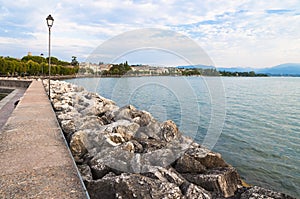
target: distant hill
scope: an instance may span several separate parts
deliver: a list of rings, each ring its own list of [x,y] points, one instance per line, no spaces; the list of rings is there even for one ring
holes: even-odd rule
[[[234,72],[246,72],[255,71],[255,69],[251,68],[236,67],[228,68],[221,68],[217,67],[218,72],[219,71]]]
[[[199,65],[191,65],[181,66],[177,66],[177,68],[186,69],[208,69],[217,68],[213,66],[210,66],[198,64]]]
[[[245,68],[241,67],[227,68],[216,68],[220,71],[237,72],[245,72],[254,71],[255,73],[259,73],[271,75],[276,76],[300,76],[300,63],[285,63],[287,64],[283,64],[268,68],[263,68],[259,69],[255,68]]]
[[[265,68],[256,70],[256,72],[268,74],[273,75],[285,75],[300,76],[300,64],[298,63],[288,63],[279,65],[269,68]]]

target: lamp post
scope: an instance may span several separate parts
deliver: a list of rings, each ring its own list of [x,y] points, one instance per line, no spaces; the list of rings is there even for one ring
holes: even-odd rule
[[[53,25],[54,20],[52,16],[50,15],[48,15],[48,17],[46,19],[49,31],[49,39],[48,54],[49,52],[48,61],[49,70],[48,85],[48,90],[49,100],[50,98],[50,77],[51,73],[50,75],[51,65],[51,58],[50,49],[50,45],[51,39],[50,41],[51,35],[51,28]]]
[[[44,62],[42,60],[42,64],[40,65],[42,65],[41,70],[42,68],[42,79],[44,75],[43,70]],[[44,54],[42,53],[40,55],[43,59]]]

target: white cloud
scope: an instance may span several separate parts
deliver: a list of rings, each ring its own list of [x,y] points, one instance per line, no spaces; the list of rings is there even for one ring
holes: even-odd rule
[[[300,51],[300,43],[298,37],[300,30],[300,0],[294,0],[282,1],[278,0],[272,1],[248,0],[238,1],[218,0],[198,0],[194,1],[174,0],[153,0],[149,1],[125,0],[105,0],[101,1],[85,0],[76,1],[66,0],[58,1],[30,0],[0,1],[1,8],[0,21],[1,25],[0,32],[0,55],[21,56],[21,52],[47,52],[47,41],[48,32],[45,18],[51,13],[55,20],[52,30],[53,40],[53,52],[57,57],[67,60],[73,55],[77,56],[82,62],[92,50],[106,40],[124,32],[140,28],[159,28],[175,30],[188,36],[196,41],[211,57],[217,66],[242,66],[261,67],[274,65],[286,62],[300,62],[299,57],[295,52]],[[14,54],[13,48],[18,48]]]

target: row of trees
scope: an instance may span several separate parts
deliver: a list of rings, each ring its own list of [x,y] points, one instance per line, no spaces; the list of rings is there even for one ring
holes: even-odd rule
[[[24,56],[21,60],[14,58],[8,57],[4,57],[0,56],[0,76],[29,76],[48,75],[49,71],[48,62],[48,58],[46,58],[39,56]],[[73,66],[68,62],[62,61],[58,59],[55,57],[51,57],[51,75],[73,75],[77,73],[79,68],[78,65],[74,66]]]
[[[184,76],[193,76],[197,75],[210,76],[218,76],[220,75],[218,71],[214,68],[204,69],[199,68],[201,69],[186,69],[181,71],[181,74]]]
[[[253,71],[247,72],[233,72],[223,71],[219,71],[219,73],[223,76],[235,76],[250,77],[264,77],[269,75],[263,74],[257,74]]]
[[[129,67],[127,60],[125,63],[115,64],[108,70],[110,71],[103,71],[102,75],[109,76],[120,76],[124,75],[130,71],[132,70],[130,66]]]

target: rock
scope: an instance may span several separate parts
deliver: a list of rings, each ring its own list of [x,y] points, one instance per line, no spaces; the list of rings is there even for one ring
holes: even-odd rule
[[[133,106],[132,105],[128,105],[128,106],[123,107],[118,110],[115,114],[116,121],[117,120],[127,120],[132,121],[133,118],[137,115],[136,112],[137,114],[137,109]]]
[[[152,152],[162,148],[166,147],[167,142],[162,142],[162,141],[160,142],[154,139],[137,139],[139,143],[143,146],[144,151],[142,152],[145,153]]]
[[[95,157],[90,161],[89,165],[90,165],[92,175],[94,180],[100,179],[111,171],[111,169],[103,163],[103,162],[99,157]]]
[[[109,143],[113,146],[116,146],[121,144],[132,139],[136,132],[139,127],[139,125],[135,123],[132,123],[126,120],[118,120],[118,121],[101,127],[102,130],[101,131],[102,133],[105,137],[108,143]]]
[[[143,127],[143,126],[147,126],[151,121],[155,120],[149,112],[137,110],[134,106],[130,105],[129,105],[119,109],[119,110],[115,112],[115,116],[116,120],[125,119],[136,123]]]
[[[104,125],[101,119],[100,119],[96,116],[86,116],[80,120],[80,123],[78,123],[78,130],[83,130],[90,129],[94,131],[97,131]]]
[[[71,139],[70,144],[70,149],[74,157],[75,161],[80,161],[81,158],[88,152],[87,149],[88,148],[87,145],[88,145],[87,134],[85,131],[76,131],[78,132],[74,133]]]
[[[127,142],[123,144],[122,147],[123,150],[133,153],[135,152],[135,147],[133,143],[131,142]]]
[[[215,170],[210,170],[203,174],[182,174],[182,176],[190,182],[202,187],[207,190],[211,192],[213,192],[221,196],[226,197],[234,196],[235,192],[241,184],[241,181],[239,176],[236,170],[232,167],[223,167],[225,168],[213,169]]]
[[[206,167],[203,165],[196,159],[185,153],[184,155],[179,158],[176,162],[174,167],[178,172],[183,173],[202,173],[206,171]]]
[[[135,123],[131,123],[130,125],[124,126],[120,126],[122,125],[113,128],[113,133],[117,133],[121,135],[125,141],[128,141],[132,139],[135,135],[135,134],[139,128],[139,125]]]
[[[79,171],[82,177],[83,181],[89,181],[93,180],[93,179],[90,167],[89,166],[84,164],[85,165],[77,165]]]
[[[150,171],[146,173],[141,174],[143,175],[154,179],[159,179],[159,180],[176,184],[178,187],[182,185],[185,181],[186,183],[186,179],[185,179],[178,173],[177,173],[175,169],[171,167],[163,168],[165,167],[161,167],[155,166],[157,167],[152,167]]]
[[[207,168],[205,169],[211,169],[221,167],[228,167],[229,165],[224,161],[219,153],[215,153],[203,147],[195,145],[197,146],[195,147],[191,147],[184,153],[187,154],[189,161],[192,157],[193,158],[204,166]]]
[[[241,194],[241,199],[247,199],[251,198],[256,199],[263,199],[267,198],[276,199],[297,199],[282,193],[281,193],[266,189],[259,187],[255,186],[253,187]]]
[[[138,115],[137,113],[133,119],[134,122],[138,123],[141,127],[149,125],[151,122],[155,122],[154,118],[152,116],[149,112],[144,111],[140,111]]]
[[[114,122],[115,122],[115,120],[113,112],[109,110],[106,111],[102,113],[97,115],[101,119],[103,124],[106,125],[110,124]],[[107,106],[104,107],[107,108]]]
[[[149,113],[145,111],[137,110],[134,106],[130,105],[120,108],[111,100],[102,97],[97,94],[88,92],[82,87],[59,81],[51,81],[51,100],[59,122],[64,133],[76,162],[80,164],[78,168],[88,189],[91,198],[199,198],[205,199],[230,197],[235,198],[292,198],[283,194],[257,187],[249,188],[242,186],[241,180],[236,170],[225,162],[220,155],[200,146],[191,139],[182,135],[174,122],[170,120],[160,123]]]
[[[161,141],[161,138],[159,137],[160,129],[160,125],[157,121],[153,120],[146,126],[141,126],[138,130],[136,136],[137,138],[148,139],[154,139],[158,141]]]
[[[107,136],[107,142],[111,144],[113,146],[117,146],[125,142],[125,140],[122,136],[121,134],[117,133],[112,133],[108,135]]]
[[[134,157],[134,154],[128,151],[123,149],[123,145],[120,145],[116,146],[112,146],[104,148],[96,154],[96,155],[92,160],[97,162],[97,164],[101,164],[105,165],[111,169],[112,170],[116,171],[116,173],[121,173],[118,171],[127,172],[133,172],[131,162]],[[93,168],[91,164],[91,168],[93,172]]]
[[[60,122],[61,126],[61,127],[63,131],[67,141],[70,142],[71,136],[75,133],[76,129],[76,128],[75,124],[73,120],[63,120]]]
[[[124,198],[128,199],[133,198],[148,198],[157,199],[166,198],[164,199],[173,198],[184,198],[179,188],[175,184],[166,182],[162,182],[158,180],[149,178],[138,174],[120,174],[122,175],[109,178],[104,178],[96,181],[92,181],[87,183],[87,188],[90,194],[90,197],[95,199],[99,198],[103,199],[108,198]]]
[[[190,199],[211,199],[212,197],[211,193],[207,191],[201,187],[196,185],[192,183],[184,182],[180,187],[180,188],[182,192],[185,197],[185,198]]]
[[[166,121],[162,123],[160,129],[161,127],[160,132],[160,137],[166,141],[167,142],[169,142],[175,139],[178,139],[180,137],[180,133],[179,133],[177,125],[173,122],[173,121],[170,120]]]
[[[144,150],[142,145],[136,140],[130,140],[129,142],[133,144],[134,148],[134,152],[137,153],[142,153]]]

